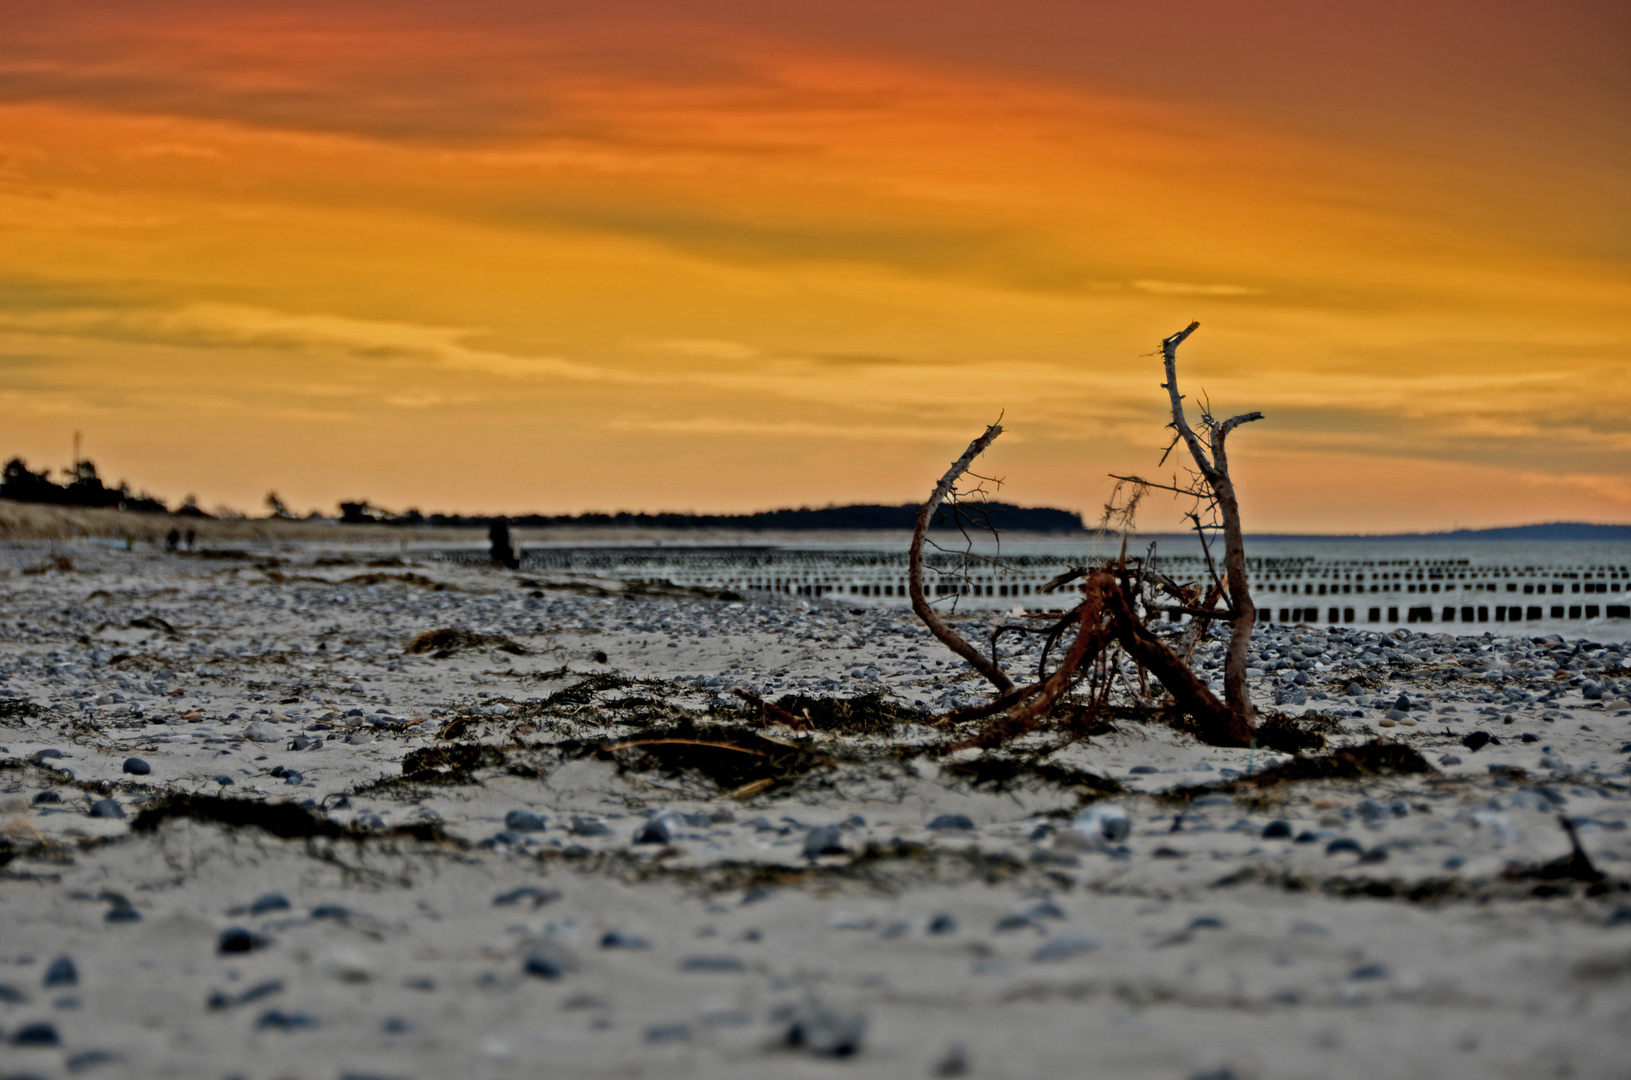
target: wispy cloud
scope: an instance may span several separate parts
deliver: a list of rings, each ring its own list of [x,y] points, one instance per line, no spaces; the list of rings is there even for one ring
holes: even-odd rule
[[[1129,283],[1134,290],[1160,296],[1242,297],[1265,295],[1264,289],[1232,284],[1202,284],[1151,279],[1136,279]]]
[[[306,353],[341,353],[354,360],[387,365],[428,364],[451,370],[519,380],[562,378],[586,382],[625,382],[642,381],[630,373],[549,356],[523,355],[469,346],[465,340],[485,332],[480,328],[439,326],[320,313],[293,313],[246,305],[201,303],[169,309],[81,309],[0,313],[0,329],[52,336],[164,344],[192,348],[271,348]]]

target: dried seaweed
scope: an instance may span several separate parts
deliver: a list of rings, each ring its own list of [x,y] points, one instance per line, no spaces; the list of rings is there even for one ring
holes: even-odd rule
[[[436,630],[423,632],[411,640],[405,651],[409,654],[419,654],[430,653],[433,659],[447,659],[460,650],[489,647],[514,655],[528,655],[528,650],[502,634],[482,634],[451,628],[441,628]]]

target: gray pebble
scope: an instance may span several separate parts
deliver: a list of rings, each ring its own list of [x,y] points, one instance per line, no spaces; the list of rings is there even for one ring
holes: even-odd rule
[[[42,984],[46,988],[66,987],[78,985],[79,979],[76,965],[70,956],[64,954],[56,957],[46,969]]]
[[[278,911],[291,910],[291,904],[283,894],[276,892],[261,895],[248,906],[249,913],[258,915]]]
[[[141,921],[142,917],[139,911],[126,900],[121,900],[114,903],[106,913],[104,918],[106,923],[131,923]]]
[[[1065,931],[1041,945],[1032,955],[1031,960],[1038,963],[1061,962],[1100,947],[1101,943],[1097,937],[1084,931]]]
[[[812,1001],[795,1011],[784,1038],[788,1046],[802,1048],[817,1057],[840,1058],[852,1057],[862,1049],[867,1023],[865,1014],[840,1012]]]
[[[507,906],[518,905],[524,900],[530,901],[532,907],[538,908],[559,898],[560,894],[556,890],[533,886],[523,886],[495,896],[492,902],[494,906]]]
[[[599,942],[601,949],[618,949],[641,950],[649,948],[649,942],[637,936],[627,935],[615,930],[604,932]]]
[[[218,939],[217,951],[221,954],[244,954],[268,947],[270,940],[243,927],[229,927],[221,932]]]
[[[105,798],[95,801],[89,811],[89,816],[94,818],[115,819],[122,819],[126,817],[125,812],[116,800],[109,798]]]
[[[319,1021],[305,1012],[284,1012],[273,1008],[262,1014],[255,1025],[258,1030],[275,1030],[289,1032],[317,1029],[320,1025]]]
[[[803,846],[803,852],[806,857],[814,859],[821,856],[848,854],[843,845],[841,831],[837,826],[816,826],[807,832]]]
[[[47,1022],[34,1022],[22,1026],[11,1035],[10,1041],[13,1046],[24,1047],[55,1047],[62,1043],[54,1025]]]
[[[244,731],[244,737],[250,741],[261,743],[281,742],[282,736],[277,730],[267,723],[256,721],[247,725]]]
[[[505,830],[520,832],[530,832],[543,831],[546,827],[546,818],[529,810],[523,809],[515,809],[508,812],[504,819]]]
[[[555,981],[577,970],[576,962],[570,953],[556,941],[550,938],[542,938],[532,943],[523,961],[523,969],[526,974],[551,981]]]
[[[574,835],[586,837],[601,837],[613,835],[613,830],[598,818],[574,816],[571,821],[568,831]]]
[[[105,1065],[123,1062],[125,1059],[123,1055],[116,1052],[98,1049],[92,1049],[69,1055],[64,1062],[70,1074],[75,1075]]]
[[[60,795],[55,791],[50,790],[37,792],[31,801],[35,805],[58,804],[62,802]]]
[[[959,813],[940,814],[929,822],[927,828],[936,831],[969,831],[975,828],[973,821],[966,815]]]
[[[688,1042],[691,1038],[691,1030],[688,1024],[681,1023],[655,1025],[647,1028],[644,1033],[644,1038],[647,1043],[659,1044],[681,1042]]]
[[[673,834],[672,822],[676,819],[666,814],[659,814],[646,822],[636,829],[632,842],[636,844],[667,844],[671,841]]]
[[[123,773],[133,775],[147,775],[151,773],[151,767],[145,760],[135,757],[131,757],[124,760],[122,768]]]

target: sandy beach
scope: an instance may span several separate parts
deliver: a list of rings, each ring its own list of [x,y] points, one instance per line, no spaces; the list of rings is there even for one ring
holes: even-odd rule
[[[746,596],[454,565],[381,544],[247,539],[188,553],[15,539],[0,554],[0,1075],[252,1078],[1085,1076],[1175,1079],[1623,1076],[1631,1005],[1630,662],[1625,644],[1310,627],[1261,629],[1253,643],[1253,697],[1319,742],[1300,753],[1208,747],[1176,729],[1112,711],[1073,731],[1047,730],[998,751],[956,747],[978,731],[927,721],[986,698],[984,685],[906,613],[789,596]],[[762,694],[803,721],[796,730],[731,692]]]

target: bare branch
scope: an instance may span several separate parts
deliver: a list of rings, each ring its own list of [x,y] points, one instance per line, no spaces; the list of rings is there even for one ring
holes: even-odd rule
[[[1211,461],[1207,458],[1206,449],[1187,421],[1183,406],[1183,399],[1178,386],[1176,370],[1176,350],[1200,325],[1198,321],[1192,323],[1185,329],[1163,340],[1161,344],[1167,382],[1162,386],[1168,391],[1172,414],[1172,427],[1186,444],[1203,475],[1210,481],[1213,470]]]
[[[922,552],[925,536],[936,511],[972,463],[1002,432],[1001,424],[991,424],[981,436],[974,440],[943,476],[919,512],[909,553],[909,590],[914,611],[934,635],[977,670],[1004,695],[1014,689],[1012,679],[943,621],[925,597],[922,578],[923,561]]]

